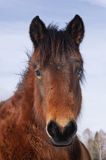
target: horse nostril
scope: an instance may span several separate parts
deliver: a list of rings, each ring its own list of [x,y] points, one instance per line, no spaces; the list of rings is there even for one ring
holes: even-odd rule
[[[59,128],[55,122],[54,121],[50,121],[48,125],[47,126],[47,131],[49,135],[53,138],[55,138],[58,134],[59,136]]]
[[[64,129],[64,133],[63,131],[64,137],[66,137],[67,139],[71,138],[76,134],[77,130],[77,125],[75,121],[70,121],[66,127]]]

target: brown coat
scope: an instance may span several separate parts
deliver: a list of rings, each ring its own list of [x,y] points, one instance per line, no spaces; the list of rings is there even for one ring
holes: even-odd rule
[[[81,108],[81,103],[82,97],[81,92],[80,83],[83,73],[83,61],[81,55],[79,51],[79,45],[83,38],[84,34],[84,25],[82,19],[77,15],[67,26],[65,30],[59,30],[54,26],[50,26],[46,28],[45,24],[40,20],[38,16],[33,19],[30,28],[30,36],[32,41],[34,45],[34,54],[30,57],[28,69],[25,73],[22,81],[18,86],[16,91],[12,97],[5,101],[0,103],[0,160],[90,160],[90,157],[88,151],[75,135],[77,129],[76,125],[76,120],[80,112]],[[64,137],[65,140],[60,140],[64,143],[64,147],[60,147],[61,142],[58,143],[58,147],[56,147],[51,143],[50,139],[50,133],[48,137],[46,128],[51,120],[58,126],[58,133],[63,136],[63,132],[60,129],[68,129]],[[74,129],[68,126],[69,122],[74,122],[74,126],[75,132],[71,133]],[[59,137],[56,131],[56,136]],[[56,130],[53,128],[53,132]],[[51,137],[52,141],[54,137]],[[54,140],[56,143],[56,138]],[[69,142],[67,144],[64,142]]]
[[[22,118],[21,107],[18,107],[15,102],[14,104],[14,99],[18,100],[15,96],[13,97],[2,104],[0,106],[1,106],[0,111],[0,160],[61,160],[90,160],[90,157],[88,152],[84,145],[76,138],[76,139],[72,146],[65,148],[58,148],[54,147],[46,142],[46,137],[39,128],[36,123],[33,124],[29,119],[26,121]]]

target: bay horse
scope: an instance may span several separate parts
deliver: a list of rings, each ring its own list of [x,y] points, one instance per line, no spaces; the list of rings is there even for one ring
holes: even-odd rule
[[[19,84],[13,96],[7,100],[0,103],[0,160],[91,160],[89,153],[83,143],[79,139],[76,133],[77,131],[77,119],[80,113],[82,97],[80,84],[82,80],[83,76],[83,60],[80,51],[79,47],[82,40],[84,36],[84,24],[82,18],[77,14],[66,26],[65,28],[60,30],[57,26],[53,25],[46,26],[42,20],[37,16],[33,19],[30,25],[29,31],[30,37],[32,41],[34,50],[32,55],[29,59],[27,70],[25,72],[21,82]]]

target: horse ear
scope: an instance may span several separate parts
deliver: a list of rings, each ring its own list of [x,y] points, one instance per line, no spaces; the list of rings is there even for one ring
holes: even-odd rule
[[[79,45],[83,39],[84,35],[84,24],[82,18],[78,15],[77,15],[71,20],[73,21],[70,21],[66,28],[66,30],[70,35],[76,44]]]
[[[39,17],[40,16],[36,16],[32,21],[30,25],[29,31],[30,37],[34,45],[34,46],[38,45],[39,41],[44,38],[44,37],[46,30],[46,26],[45,25]]]

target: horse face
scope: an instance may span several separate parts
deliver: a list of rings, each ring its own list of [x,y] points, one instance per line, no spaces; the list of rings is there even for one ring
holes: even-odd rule
[[[82,98],[81,96],[80,81],[82,77],[83,71],[83,63],[82,58],[79,52],[79,45],[83,37],[84,32],[84,28],[82,20],[79,16],[77,16],[69,23],[64,31],[59,31],[55,28],[51,27],[46,28],[43,22],[37,16],[32,22],[30,28],[30,35],[32,40],[34,44],[35,50],[32,60],[33,68],[35,76],[35,92],[34,94],[35,100],[34,104],[35,108],[35,115],[40,123],[41,121],[43,128],[45,125],[47,135],[49,136],[54,145],[59,146],[65,146],[70,144],[75,136],[77,130],[77,126],[76,121],[81,109],[81,102]]]

